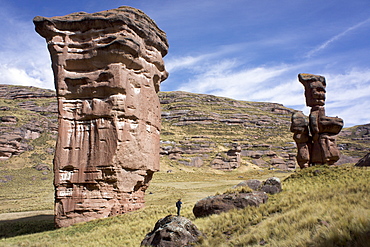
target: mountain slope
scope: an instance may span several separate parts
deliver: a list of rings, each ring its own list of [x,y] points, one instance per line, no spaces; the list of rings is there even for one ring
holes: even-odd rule
[[[197,167],[202,166],[225,170],[234,169],[241,164],[263,166],[261,167],[294,168],[295,145],[289,130],[291,114],[295,111],[280,104],[274,103],[240,101],[216,96],[183,92],[159,92],[162,111],[161,154],[162,169],[169,169],[178,165],[193,166]],[[0,85],[0,168],[18,168],[43,164],[51,166],[57,132],[57,106],[54,91],[32,87]],[[349,155],[359,158],[368,152],[370,124],[350,128],[343,130],[338,139],[338,144],[344,155]],[[241,159],[238,165],[229,165],[235,163],[235,153],[240,153]]]

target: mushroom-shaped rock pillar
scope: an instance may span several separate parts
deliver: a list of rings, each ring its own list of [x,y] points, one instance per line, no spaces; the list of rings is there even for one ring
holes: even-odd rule
[[[160,106],[157,94],[161,82],[167,78],[168,74],[165,69],[163,58],[168,50],[166,35],[151,19],[140,10],[128,7],[114,9],[90,14],[83,12],[74,13],[64,16],[48,18],[38,16],[33,19],[37,33],[45,38],[51,57],[58,102],[58,114],[59,130],[54,161],[55,209],[55,222],[57,227],[64,227],[77,223],[120,214],[142,208],[144,204],[144,194],[154,172],[159,170]]]

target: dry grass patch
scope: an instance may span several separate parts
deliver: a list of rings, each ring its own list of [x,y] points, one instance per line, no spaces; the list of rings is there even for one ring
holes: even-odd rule
[[[202,219],[197,219],[195,222],[203,232],[207,233],[208,237],[201,246],[259,246],[264,243],[268,243],[268,246],[366,246],[370,238],[369,234],[370,228],[370,208],[369,203],[370,188],[368,181],[370,170],[344,167],[340,168],[315,167],[300,172],[291,176],[283,182],[283,192],[274,196],[270,196],[267,204],[262,205],[258,208],[248,208]]]

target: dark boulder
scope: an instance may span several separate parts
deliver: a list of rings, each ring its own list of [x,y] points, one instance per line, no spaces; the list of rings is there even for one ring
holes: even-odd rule
[[[247,186],[253,190],[258,190],[261,186],[262,182],[256,179],[251,179],[246,181]]]
[[[261,187],[262,182],[259,180],[255,179],[251,179],[249,180],[243,181],[238,184],[232,188],[243,187],[247,186],[251,189],[256,191],[257,190]]]
[[[355,166],[360,167],[366,166],[370,166],[370,153],[367,154],[356,163]]]
[[[226,212],[232,209],[241,209],[250,206],[258,206],[263,203],[267,202],[268,197],[265,192],[257,191],[246,193],[239,193],[225,194],[207,197],[200,200],[196,203],[193,209],[193,212],[196,217],[203,217],[214,214],[219,214],[223,212]]]
[[[203,235],[192,222],[188,219],[184,217],[178,216],[169,215],[157,221],[154,228],[151,232],[147,234],[143,241],[141,242],[141,246],[173,247],[188,246],[193,246],[192,244],[197,242],[202,235]]]
[[[263,191],[269,194],[274,194],[278,193],[282,191],[281,182],[279,178],[275,177],[270,177],[272,178],[269,178],[264,182],[262,186],[259,190]]]
[[[275,177],[270,177],[272,178],[268,178],[266,181],[262,182],[256,179],[252,179],[241,182],[232,188],[242,187],[244,186],[249,188],[255,191],[262,191],[269,194],[275,194],[281,192],[282,190],[281,182],[279,178]]]

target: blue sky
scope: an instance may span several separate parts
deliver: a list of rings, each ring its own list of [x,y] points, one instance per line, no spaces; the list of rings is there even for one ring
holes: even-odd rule
[[[106,0],[102,1],[90,0],[71,1],[35,0],[0,0],[1,33],[0,40],[0,83],[9,84],[25,85],[54,89],[50,60],[45,41],[34,30],[32,19],[37,15],[49,17],[83,11],[91,13],[114,8],[125,5],[140,9],[150,16],[167,35],[171,47],[165,59],[167,69],[170,73],[170,77],[162,83],[161,91],[179,90],[223,96],[240,100],[274,102],[309,113],[309,109],[305,107],[303,86],[297,80],[298,73],[308,73],[324,75],[327,81],[326,115],[343,117],[346,127],[361,124],[370,123],[370,0],[330,0],[324,1],[320,0],[230,0],[226,1],[214,0],[125,0]]]

